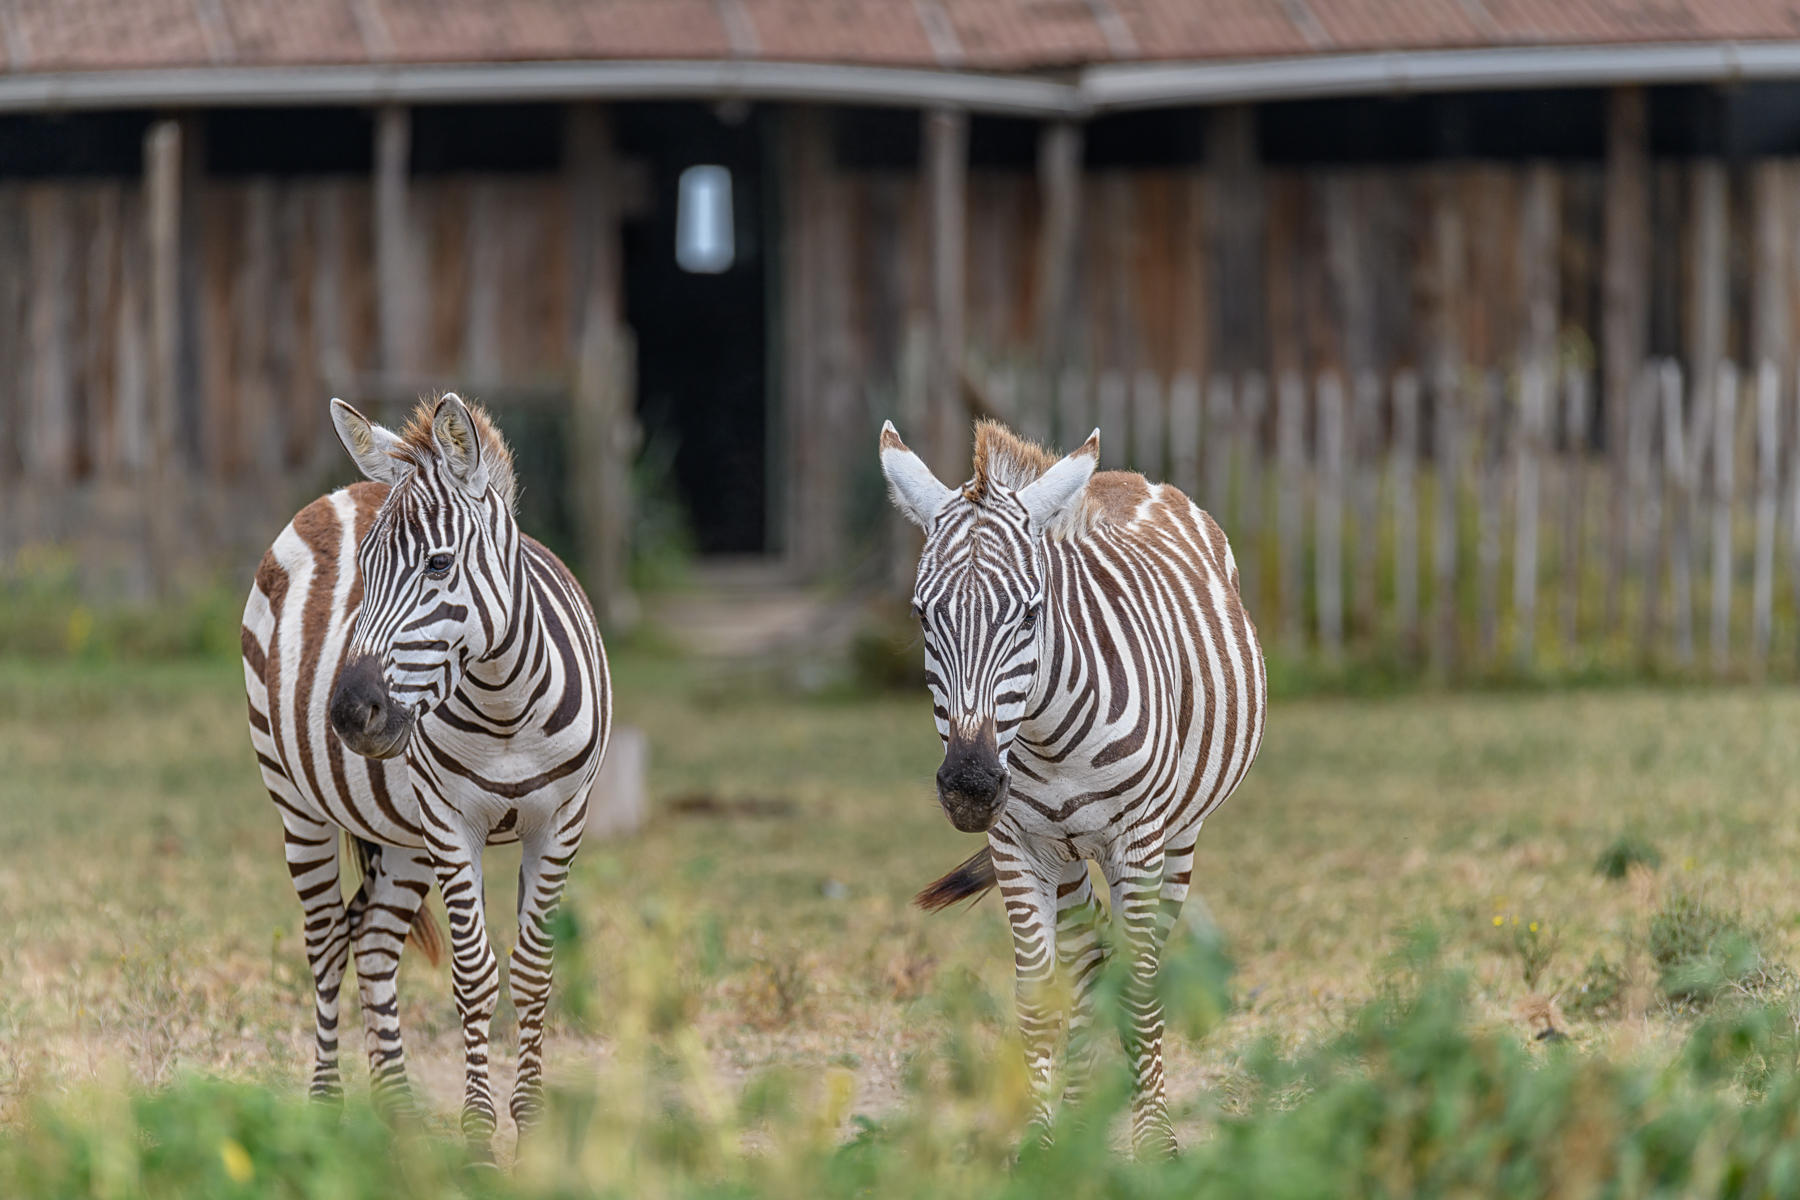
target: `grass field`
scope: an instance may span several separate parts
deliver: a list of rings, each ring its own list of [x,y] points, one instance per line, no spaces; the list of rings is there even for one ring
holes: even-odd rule
[[[1661,1069],[1691,1046],[1697,1011],[1717,997],[1786,1001],[1800,948],[1800,895],[1793,886],[1800,840],[1800,697],[1783,691],[1601,691],[1282,701],[1273,709],[1261,761],[1202,838],[1195,883],[1234,963],[1230,1008],[1203,1039],[1180,1034],[1169,1048],[1172,1097],[1186,1144],[1205,1145],[1264,1098],[1257,1056],[1298,1055],[1353,1028],[1364,1006],[1414,982],[1403,951],[1432,930],[1434,969],[1467,977],[1457,1026],[1534,1061],[1567,1054],[1598,1069]],[[918,1066],[954,1052],[994,1068],[965,1126],[1010,1153],[1019,1083],[1011,1037],[1009,948],[997,902],[929,917],[908,907],[912,892],[973,849],[941,816],[929,786],[938,753],[925,694],[837,700],[784,698],[647,651],[615,657],[619,717],[650,734],[654,817],[640,835],[585,847],[573,877],[550,1058],[570,1088],[617,1076],[652,1046],[724,1110],[751,1105],[772,1068],[804,1095],[827,1143],[907,1118],[917,1104]],[[236,666],[211,662],[133,666],[0,662],[0,1061],[0,1129],[29,1121],[46,1099],[153,1090],[199,1073],[299,1096],[310,1064],[310,988],[278,828],[247,748]],[[438,1129],[452,1129],[460,1059],[447,973],[409,961],[401,984],[410,1061]],[[1711,985],[1672,984],[1670,937],[1694,934],[1716,952]],[[502,943],[509,945],[513,851],[493,853],[489,897]],[[751,1131],[728,1154],[767,1155],[784,1134]],[[1535,1037],[1547,1023],[1568,1036],[1555,1051]],[[361,1075],[354,1038],[345,1038],[351,1080]],[[1203,942],[1207,921],[1197,912],[1186,937]],[[1610,848],[1620,879],[1597,868]]]

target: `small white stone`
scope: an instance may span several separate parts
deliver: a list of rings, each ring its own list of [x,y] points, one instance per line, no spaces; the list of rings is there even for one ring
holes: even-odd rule
[[[643,731],[635,727],[616,725],[612,731],[606,755],[589,793],[589,814],[584,836],[590,838],[618,837],[634,832],[643,826],[648,816],[648,774],[649,742]]]

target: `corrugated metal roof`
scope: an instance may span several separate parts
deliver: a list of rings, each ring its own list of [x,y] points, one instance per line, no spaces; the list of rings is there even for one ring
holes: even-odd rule
[[[1792,0],[0,0],[0,46],[10,73],[214,66],[325,65],[486,61],[756,58],[766,60],[1012,71],[1048,70],[1093,64],[1182,60],[1221,61],[1292,55],[1501,47],[1800,39],[1800,4]]]

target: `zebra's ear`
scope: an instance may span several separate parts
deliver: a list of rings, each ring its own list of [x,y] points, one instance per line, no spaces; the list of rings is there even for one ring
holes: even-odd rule
[[[920,527],[928,529],[933,519],[954,494],[953,490],[940,482],[921,459],[903,443],[892,423],[884,422],[880,437],[880,463],[888,483],[893,503],[907,518]]]
[[[472,495],[481,496],[487,491],[488,478],[479,437],[468,409],[456,394],[447,392],[439,401],[432,417],[432,441],[450,477]]]
[[[1019,491],[1019,499],[1025,506],[1034,526],[1040,533],[1064,522],[1079,504],[1083,491],[1098,465],[1099,447],[1099,430],[1095,429],[1083,445],[1054,464],[1040,477]]]
[[[367,418],[352,406],[334,397],[331,401],[332,422],[340,440],[365,477],[373,481],[393,485],[410,469],[392,453],[400,442],[398,435]]]

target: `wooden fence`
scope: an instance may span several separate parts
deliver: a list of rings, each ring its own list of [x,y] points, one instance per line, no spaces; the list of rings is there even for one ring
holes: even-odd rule
[[[1426,380],[1417,373],[1264,377],[1069,371],[1043,385],[1025,368],[994,367],[970,382],[976,405],[1030,435],[1072,445],[1100,426],[1103,462],[1174,482],[1216,516],[1233,541],[1247,606],[1268,642],[1291,654],[1317,653],[1327,660],[1371,652],[1414,658],[1447,675],[1623,663],[1741,676],[1800,671],[1800,378],[1784,378],[1772,363],[1750,371],[1726,361],[1708,378],[1694,378],[1673,360],[1645,362],[1620,413],[1602,412],[1592,371],[1575,366],[1477,370]]]

